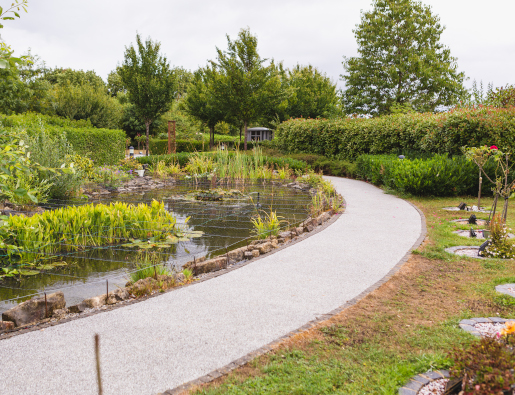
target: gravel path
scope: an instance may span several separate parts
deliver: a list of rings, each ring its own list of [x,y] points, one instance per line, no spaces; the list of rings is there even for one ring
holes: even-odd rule
[[[421,234],[421,217],[411,205],[364,182],[337,178],[330,178],[347,202],[347,210],[338,220],[322,231],[297,244],[219,277],[126,307],[0,341],[1,371],[0,394],[52,394],[96,394],[93,336],[99,332],[101,341],[101,360],[105,395],[156,394],[202,376],[235,360],[347,302],[384,277],[407,253]]]

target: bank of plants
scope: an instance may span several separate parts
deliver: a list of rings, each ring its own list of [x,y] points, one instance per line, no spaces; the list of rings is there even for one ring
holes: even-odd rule
[[[356,165],[358,176],[377,185],[382,185],[389,189],[417,196],[451,196],[476,194],[478,189],[477,166],[462,155],[452,156],[436,154],[431,156],[419,158],[406,157],[401,159],[395,155],[362,155],[357,158]],[[492,160],[488,160],[484,166],[485,173],[493,175],[497,164]],[[494,185],[487,180],[481,186],[483,193],[490,194]]]
[[[25,216],[17,216],[3,217],[0,222],[0,250],[3,256],[1,266],[8,267],[23,265],[37,267],[43,260],[51,258],[58,252],[83,250],[89,246],[103,246],[117,244],[127,241],[138,241],[131,246],[169,246],[182,240],[189,240],[189,234],[177,226],[176,218],[166,210],[163,202],[153,201],[150,205],[142,204],[134,205],[118,202],[107,205],[101,204],[93,205],[71,206],[49,211],[29,217]]]
[[[268,213],[262,210],[256,213],[251,219],[253,227],[252,233],[259,239],[265,239],[271,236],[277,236],[279,233],[283,224],[287,221],[282,220],[283,217],[277,215],[276,211],[272,211],[272,207]]]
[[[509,229],[499,213],[491,218],[489,225],[490,235],[488,244],[482,254],[483,256],[488,257],[502,259],[510,259],[515,258],[515,246],[510,239],[509,234],[510,229]]]

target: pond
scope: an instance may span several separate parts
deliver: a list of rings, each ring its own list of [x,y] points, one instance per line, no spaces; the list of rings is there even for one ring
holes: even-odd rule
[[[149,203],[154,199],[165,202],[165,208],[173,213],[181,227],[191,230],[204,232],[201,237],[181,242],[155,252],[162,264],[180,271],[183,264],[193,259],[204,256],[211,257],[225,253],[226,248],[232,249],[246,245],[248,238],[253,236],[250,218],[258,212],[275,210],[284,222],[283,225],[300,223],[308,216],[308,208],[311,198],[308,193],[286,187],[262,184],[231,185],[223,188],[238,190],[241,194],[234,194],[221,201],[209,201],[209,192],[202,192],[200,197],[196,196],[201,191],[211,189],[209,185],[195,185],[191,183],[179,183],[171,187],[152,191],[111,196],[95,201],[106,204],[119,201],[135,204],[142,203]],[[143,254],[136,249],[124,246],[120,243],[116,245],[93,247],[88,247],[80,251],[66,252],[53,259],[66,262],[66,265],[36,275],[23,277],[21,279],[7,278],[0,280],[0,313],[39,293],[50,293],[59,290],[63,292],[68,306],[76,304],[83,300],[106,292],[106,285],[111,290],[124,286],[128,280],[130,271],[134,271]],[[75,203],[59,201],[52,201],[42,206],[47,209],[53,209]],[[74,204],[87,204],[83,202]]]

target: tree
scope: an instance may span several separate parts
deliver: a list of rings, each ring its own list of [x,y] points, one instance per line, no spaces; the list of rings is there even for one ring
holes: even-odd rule
[[[288,105],[285,111],[288,117],[295,118],[303,117],[306,118],[329,117],[337,111],[338,98],[336,94],[336,85],[324,74],[320,72],[313,66],[297,66],[288,72],[288,86],[291,87],[291,95],[288,99]]]
[[[346,85],[343,95],[343,103],[348,113],[379,115],[390,113],[390,109],[394,104],[407,105],[420,112],[435,111],[438,107],[456,104],[460,98],[467,94],[463,86],[464,73],[457,71],[457,59],[451,56],[449,49],[439,42],[440,36],[444,29],[440,24],[438,16],[432,14],[430,7],[413,0],[374,0],[372,11],[362,12],[360,24],[353,30],[358,44],[358,57],[344,58],[343,66],[347,74],[341,76]]]
[[[213,85],[220,76],[214,67],[206,67],[205,69],[201,68],[194,73],[193,78],[188,88],[186,96],[184,100],[184,110],[190,115],[198,119],[209,128],[210,136],[210,147],[214,147],[214,133],[216,124],[224,119],[224,112],[220,101],[214,96]]]
[[[279,104],[285,99],[285,94],[282,89],[280,75],[272,59],[266,66],[267,59],[262,59],[257,52],[257,37],[252,35],[248,29],[242,29],[238,35],[238,39],[233,42],[227,34],[228,51],[223,51],[217,48],[217,62],[212,62],[220,77],[214,79],[212,85],[214,98],[221,104],[224,110],[226,120],[233,119],[243,122],[245,132],[244,143],[244,149],[247,150],[247,127],[250,122],[258,119],[264,115],[269,108]]]
[[[160,45],[159,41],[154,42],[149,38],[143,43],[138,33],[136,37],[137,45],[137,49],[134,46],[126,47],[124,62],[119,69],[119,73],[123,84],[127,89],[129,102],[134,105],[136,114],[145,121],[146,133],[146,154],[148,157],[149,132],[150,126],[153,121],[168,110],[177,93],[177,85],[174,77],[174,73],[171,69],[167,61],[166,57],[159,55]]]

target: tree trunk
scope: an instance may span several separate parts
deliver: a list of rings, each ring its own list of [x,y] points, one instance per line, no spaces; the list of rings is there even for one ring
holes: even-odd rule
[[[479,184],[478,199],[478,203],[477,208],[478,206],[478,212],[480,209],[481,193],[482,183],[481,168],[479,171]]]
[[[214,146],[214,127],[209,127],[210,139],[210,149],[212,150]]]
[[[247,122],[245,119],[244,124],[244,151],[247,151]]]
[[[151,121],[147,120],[145,120],[146,132],[146,156],[149,156],[149,126],[150,128]]]

